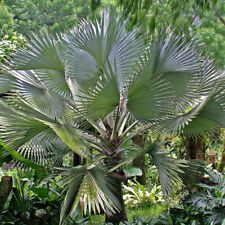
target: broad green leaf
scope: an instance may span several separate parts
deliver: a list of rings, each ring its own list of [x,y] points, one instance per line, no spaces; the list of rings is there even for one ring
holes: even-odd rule
[[[131,166],[132,167],[130,167],[126,169],[124,169],[124,171],[126,175],[126,177],[130,178],[128,177],[138,176],[142,176],[142,170],[140,168]]]
[[[70,149],[77,153],[78,154],[86,158],[90,157],[90,151],[87,144],[85,142],[82,138],[82,136],[81,132],[77,129],[65,124],[49,124],[49,125],[62,140],[66,145],[70,147]]]
[[[37,194],[39,198],[43,200],[45,198],[48,196],[49,190],[48,188],[41,187],[35,188],[37,187],[32,187],[31,190],[32,191],[36,194]]]

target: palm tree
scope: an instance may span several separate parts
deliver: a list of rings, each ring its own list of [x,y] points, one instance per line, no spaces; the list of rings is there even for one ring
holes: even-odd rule
[[[106,216],[106,222],[118,223],[127,219],[123,201],[121,183],[126,178],[122,170],[123,165],[146,153],[150,154],[159,172],[159,177],[164,194],[169,195],[183,181],[191,181],[198,172],[198,163],[169,158],[157,140],[147,142],[143,147],[133,144],[127,147],[127,143],[137,135],[151,129],[156,129],[167,132],[182,132],[186,135],[196,136],[215,127],[225,126],[224,85],[224,76],[216,70],[212,61],[202,58],[199,49],[200,45],[196,39],[191,40],[183,35],[175,35],[172,31],[164,30],[153,40],[146,39],[137,27],[132,31],[127,31],[128,21],[120,18],[108,10],[102,14],[100,22],[83,21],[67,34],[58,35],[56,39],[46,32],[38,35],[33,34],[28,41],[26,48],[19,50],[4,67],[4,73],[0,81],[0,87],[11,91],[6,100],[0,100],[0,116],[1,132],[5,142],[10,146],[14,154],[16,149],[18,158],[24,163],[28,160],[32,160],[36,164],[49,167],[56,156],[72,151],[78,154],[87,160],[86,165],[82,165],[71,168],[58,168],[65,185],[66,196],[62,205],[60,224],[66,224],[69,217],[73,216],[79,203],[84,214],[105,212]]]

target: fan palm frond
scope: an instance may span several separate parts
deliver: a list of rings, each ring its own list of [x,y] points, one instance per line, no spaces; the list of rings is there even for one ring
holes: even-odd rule
[[[80,24],[66,35],[64,37],[67,47],[66,56],[68,64],[68,76],[73,78],[83,87],[93,87],[91,82],[93,77],[93,73],[97,72],[97,67],[106,66],[108,59],[113,69],[116,68],[118,77],[118,85],[121,89],[123,82],[127,80],[133,70],[132,67],[136,65],[136,61],[138,61],[140,56],[144,50],[144,41],[141,36],[138,28],[133,29],[133,31],[127,31],[126,27],[129,21],[127,20],[122,20],[109,10],[106,10],[101,16],[101,20],[99,23],[97,20],[93,23],[89,20],[80,22]]]
[[[224,127],[225,125],[225,100],[224,89],[225,88],[221,87],[213,93],[210,97],[210,98],[202,109],[199,113],[188,125],[184,127],[183,131],[184,135],[196,137],[197,136],[201,136],[205,133],[215,128],[220,127]]]
[[[62,95],[70,98],[72,96],[65,79],[65,65],[61,41],[60,39],[56,40],[53,36],[49,34],[46,31],[38,35],[34,34],[30,36],[28,43],[30,44],[25,47],[27,48],[22,48],[14,54],[9,63],[11,68],[15,70],[35,70],[35,74],[48,88]]]
[[[190,161],[178,159],[173,159],[175,158],[168,157],[168,153],[165,150],[161,149],[159,145],[155,145],[157,146],[153,149],[152,147],[150,151],[148,151],[152,158],[153,162],[155,165],[158,171],[159,175],[159,180],[162,187],[162,190],[165,196],[171,196],[179,185],[185,184],[189,184],[189,185],[197,181],[202,175],[203,170],[200,169],[203,168],[203,164],[197,161]]]
[[[134,74],[134,78],[128,92],[128,110],[138,118],[144,120],[151,119],[157,117],[157,111],[160,117],[164,115],[173,114],[178,112],[182,112],[183,109],[194,102],[197,95],[198,85],[199,87],[200,67],[201,63],[198,51],[198,44],[195,39],[190,42],[188,42],[186,37],[179,35],[177,36],[167,30],[165,34],[161,34],[152,45],[151,49],[149,49],[139,65],[138,71]]]
[[[39,35],[34,34],[30,36],[28,43],[30,43],[25,47],[27,48],[22,48],[14,54],[11,60],[11,67],[17,70],[47,69],[53,70],[60,71],[64,74],[64,66],[61,47],[58,41],[53,36],[49,34],[46,31]]]
[[[79,166],[74,168],[66,169],[62,169],[61,175],[65,185],[67,193],[64,202],[62,206],[61,213],[60,224],[64,224],[68,216],[72,216],[76,209],[79,203],[83,210],[84,214],[101,213],[103,210],[106,214],[110,215],[121,209],[120,208],[120,202],[116,195],[112,181],[107,175],[107,171],[103,167],[92,165],[86,166]]]
[[[3,134],[3,137],[7,144],[13,148],[17,149],[37,135],[38,135],[46,129],[50,127],[62,140],[70,149],[83,156],[87,158],[90,154],[90,151],[87,145],[83,139],[84,136],[79,136],[83,133],[76,128],[67,123],[62,123],[62,121],[52,119],[43,113],[35,109],[26,102],[26,104],[22,99],[18,102],[17,111],[11,109],[9,105],[1,101],[0,104],[1,109],[0,118],[1,125],[0,128]]]
[[[159,139],[158,138],[154,141],[148,140],[150,141],[146,142],[145,147],[143,147],[136,145],[129,146],[126,150],[126,148],[116,154],[122,154],[123,158],[117,165],[113,167],[110,171],[114,171],[115,170],[123,165],[131,163],[135,159],[146,154],[149,154],[158,171],[159,175],[159,180],[162,187],[163,192],[165,196],[171,196],[175,191],[177,186],[182,184],[189,185],[198,182],[200,177],[202,176],[203,168],[203,163],[195,160],[191,161],[177,159],[169,157],[167,152],[163,149],[162,150],[163,143],[159,143]]]
[[[186,105],[186,108],[183,108],[183,111],[177,114],[164,116],[166,117],[161,120],[161,128],[173,133],[178,132],[182,133],[186,136],[190,136],[194,137],[201,136],[205,133],[210,131],[215,128],[220,127],[224,127],[225,110],[224,109],[224,87],[223,76],[221,71],[217,70],[212,60],[205,59],[201,67],[200,77],[198,89],[196,92],[197,95],[194,102],[190,105]]]
[[[202,136],[206,133],[211,131],[216,128],[225,126],[225,103],[224,105],[225,99],[224,90],[223,86],[219,87],[218,85],[217,90],[212,91],[207,97],[202,97],[200,101],[196,106],[185,113],[173,118],[173,117],[169,118],[162,123],[162,126],[166,128],[168,132],[169,131],[175,132],[180,131],[184,136],[188,136],[195,137]]]
[[[75,117],[75,111],[70,108],[72,107],[69,107],[69,101],[62,96],[48,89],[44,86],[39,86],[27,83],[20,80],[17,84],[17,90],[15,91],[18,91],[20,96],[34,108],[41,111],[46,114],[52,118],[60,118],[64,115],[69,113]]]
[[[56,160],[60,157],[62,157],[67,153],[71,152],[70,148],[69,148],[64,142],[63,143],[59,137],[58,140],[51,141],[47,141],[43,142],[39,139],[39,135],[34,138],[20,147],[17,151],[18,152],[25,158],[34,162],[40,165],[47,166],[49,167],[54,165]],[[45,132],[41,132],[43,133],[47,133],[45,129]]]
[[[7,144],[12,147],[16,149],[18,148],[35,136],[44,130],[48,128],[48,126],[41,122],[35,119],[31,118],[28,117],[21,113],[16,112],[5,103],[2,101],[0,101],[0,127],[2,136]]]
[[[223,72],[217,69],[214,61],[209,59],[203,59],[202,58],[203,62],[201,66],[201,73],[199,89],[199,95],[202,96],[207,96],[217,87],[215,86],[220,86],[220,85],[225,82],[223,81],[225,76],[221,73]]]
[[[11,80],[11,76],[7,75],[8,74],[2,73],[0,71],[0,94],[3,94],[9,92],[12,88],[13,90],[14,79],[12,78]]]

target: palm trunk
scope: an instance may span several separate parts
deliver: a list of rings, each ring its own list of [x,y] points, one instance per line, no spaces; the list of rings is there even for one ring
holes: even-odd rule
[[[120,201],[121,208],[120,211],[115,214],[114,214],[111,216],[106,215],[105,220],[106,223],[112,223],[113,225],[117,225],[122,221],[127,221],[127,216],[125,207],[123,199],[122,187],[122,183],[121,179],[117,178],[111,178],[115,180],[115,192],[117,196]],[[119,173],[118,176],[121,176]]]

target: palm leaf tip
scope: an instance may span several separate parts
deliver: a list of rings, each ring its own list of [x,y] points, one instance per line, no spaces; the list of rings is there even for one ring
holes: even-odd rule
[[[69,124],[50,124],[50,126],[55,132],[62,140],[62,141],[76,153],[86,158],[89,158],[90,156],[90,151],[88,146],[84,139],[83,140],[81,132],[78,129],[74,127]]]

